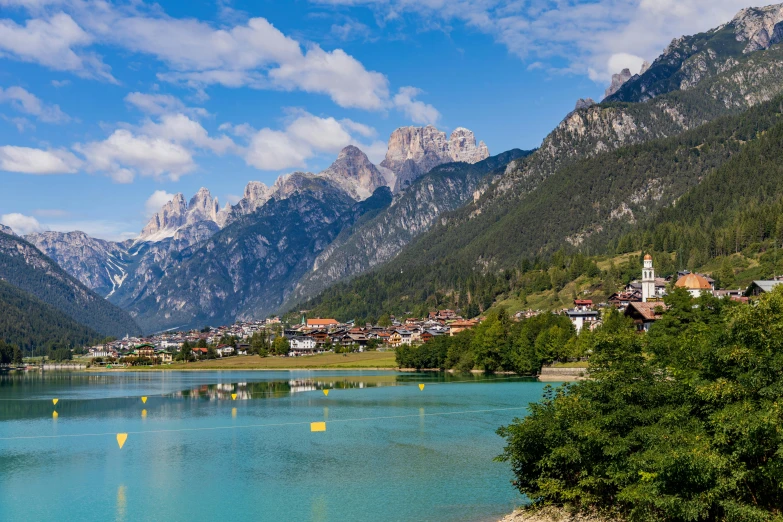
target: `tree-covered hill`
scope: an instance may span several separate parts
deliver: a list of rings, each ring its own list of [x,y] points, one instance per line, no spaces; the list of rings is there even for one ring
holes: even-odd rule
[[[50,305],[76,322],[104,336],[112,336],[117,337],[140,334],[141,330],[128,313],[113,305],[87,288],[80,282],[68,274],[53,261],[23,239],[9,234],[0,233],[0,279]]]
[[[424,304],[431,306],[453,306],[483,310],[494,297],[526,281],[525,272],[540,259],[545,259],[561,249],[590,255],[650,249],[658,252],[679,250],[685,259],[678,259],[678,268],[694,268],[727,250],[710,249],[710,242],[729,243],[725,229],[713,241],[710,229],[732,220],[763,202],[773,202],[783,193],[777,168],[783,157],[779,135],[783,132],[783,98],[777,98],[738,115],[721,117],[697,129],[676,136],[630,146],[578,161],[543,180],[537,188],[515,202],[498,208],[495,220],[450,219],[448,215],[432,230],[418,238],[392,262],[352,281],[329,289],[304,306],[316,314],[334,314],[344,318],[376,316],[389,311],[403,313]],[[743,243],[731,238],[739,249],[763,237],[753,231],[745,231]],[[766,213],[770,224],[758,230],[774,229],[778,214]],[[688,226],[692,227],[677,240],[670,236]],[[690,247],[704,253],[691,260]],[[663,230],[670,231],[666,240]]]
[[[25,353],[46,353],[51,348],[78,347],[98,340],[102,337],[98,332],[78,323],[54,307],[0,279],[0,340],[20,348]]]

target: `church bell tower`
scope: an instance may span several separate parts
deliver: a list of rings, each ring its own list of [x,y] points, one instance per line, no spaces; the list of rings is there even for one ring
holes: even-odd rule
[[[642,302],[646,302],[656,296],[655,289],[655,276],[651,254],[646,254],[643,263],[642,284],[641,282],[642,290]]]

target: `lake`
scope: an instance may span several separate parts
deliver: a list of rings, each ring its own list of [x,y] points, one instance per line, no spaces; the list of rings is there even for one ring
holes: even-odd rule
[[[418,374],[377,371],[230,371],[222,372],[55,372],[0,375],[0,520],[117,521],[150,520],[409,521],[495,521],[524,501],[510,483],[512,476],[508,464],[492,462],[505,443],[494,430],[526,413],[526,405],[541,398],[545,383],[508,376],[456,376],[433,373]],[[326,422],[326,431],[311,432],[311,422]],[[116,433],[129,434],[120,450]]]

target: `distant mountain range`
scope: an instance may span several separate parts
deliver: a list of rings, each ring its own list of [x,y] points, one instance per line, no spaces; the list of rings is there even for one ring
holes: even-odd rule
[[[298,285],[298,280],[313,269],[317,257],[337,239],[341,242],[358,232],[364,235],[364,225],[393,206],[395,214],[405,207],[406,233],[381,253],[367,252],[366,256],[380,260],[355,263],[332,276],[334,280],[353,276],[392,256],[411,238],[429,227],[440,212],[454,209],[472,195],[480,177],[501,165],[496,162],[483,163],[490,154],[484,142],[477,144],[472,132],[461,127],[448,135],[430,126],[397,128],[390,138],[387,155],[381,165],[374,165],[361,150],[354,146],[345,147],[331,166],[318,174],[298,172],[282,176],[270,187],[258,182],[249,182],[239,203],[222,207],[204,187],[187,202],[183,194],[177,194],[152,217],[136,239],[119,242],[103,241],[79,232],[41,232],[25,237],[86,285],[128,311],[148,331],[233,321],[234,319],[260,317],[276,312]],[[429,194],[416,192],[417,181],[433,167],[448,163],[454,165],[438,178],[438,187],[427,183]],[[464,184],[465,168],[476,163],[476,173]],[[420,196],[432,201],[425,214],[419,215],[419,207],[427,204]],[[521,151],[505,158],[522,156]],[[454,171],[454,183],[447,182]]]

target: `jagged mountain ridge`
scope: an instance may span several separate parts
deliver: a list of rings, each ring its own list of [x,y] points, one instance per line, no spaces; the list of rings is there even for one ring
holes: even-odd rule
[[[394,258],[401,250],[415,238],[430,229],[440,215],[456,209],[472,198],[478,197],[492,174],[499,175],[510,161],[527,155],[532,152],[515,149],[486,159],[474,164],[450,163],[438,166],[419,179],[405,191],[396,195],[390,206],[373,219],[365,221],[359,229],[345,231],[317,257],[311,270],[300,280],[282,308],[287,309],[296,302],[313,296],[331,284],[363,273]]]
[[[239,318],[261,318],[275,312],[296,280],[309,269],[317,255],[346,227],[351,225],[363,215],[388,205],[392,199],[388,187],[378,188],[374,195],[359,203],[325,179],[295,174],[301,189],[285,199],[273,199],[250,215],[241,217],[182,258],[179,263],[170,266],[153,292],[145,292],[126,307],[149,330],[160,330],[173,327],[189,327],[207,324],[223,324]]]

